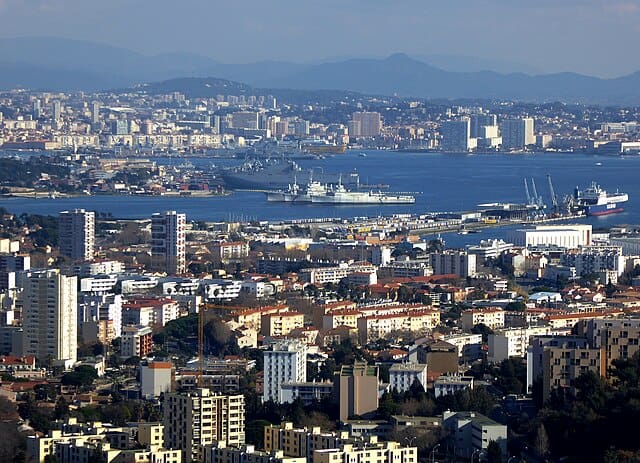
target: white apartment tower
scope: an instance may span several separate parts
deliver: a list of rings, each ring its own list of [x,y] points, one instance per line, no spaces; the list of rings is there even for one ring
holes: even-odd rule
[[[230,396],[214,395],[209,389],[199,388],[192,391],[179,393],[165,393],[163,407],[164,438],[165,448],[182,451],[182,461],[187,463],[204,461],[203,450],[205,445],[222,442],[227,446],[241,446],[245,441],[245,402],[244,395],[234,395]]]
[[[169,274],[180,274],[186,271],[185,242],[186,216],[175,211],[167,211],[162,213],[156,213],[152,215],[151,233],[152,259],[152,270],[160,272],[165,272]]]
[[[60,252],[74,260],[79,261],[91,260],[94,256],[95,234],[95,213],[92,211],[87,211],[83,209],[77,209],[70,211],[64,211],[59,213],[59,238]]]
[[[73,276],[63,276],[58,269],[25,272],[21,276],[21,283],[23,290],[23,355],[33,355],[41,362],[47,362],[52,361],[70,366],[76,361],[77,355],[77,278]]]
[[[284,383],[301,382],[306,382],[306,371],[307,349],[306,345],[299,341],[288,340],[278,342],[272,345],[271,349],[264,351],[264,377],[263,400],[281,403],[282,399],[281,395],[282,391],[281,385]]]

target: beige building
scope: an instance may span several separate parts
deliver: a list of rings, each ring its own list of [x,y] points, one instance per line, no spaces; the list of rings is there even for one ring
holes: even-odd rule
[[[53,361],[70,367],[75,363],[77,356],[77,278],[62,275],[58,269],[48,270],[29,271],[21,275],[21,285],[24,291],[23,296],[23,355],[33,355],[41,362]]]
[[[261,335],[266,336],[276,337],[287,336],[293,329],[304,327],[304,315],[300,313],[287,311],[273,314],[262,315],[261,320]]]
[[[363,316],[362,312],[355,310],[337,310],[327,313],[323,317],[322,326],[323,330],[328,330],[336,328],[340,326],[346,326],[354,328],[357,328],[357,319]]]
[[[47,458],[66,463],[90,463],[97,461],[108,463],[182,463],[181,452],[177,450],[168,450],[163,447],[162,426],[158,423],[138,423],[138,444],[145,449],[130,450],[131,446],[136,443],[130,441],[130,429],[115,427],[101,422],[79,423],[74,418],[70,418],[65,422],[53,422],[55,429],[51,430],[48,435],[43,437],[31,436],[27,437],[26,456],[26,461],[37,463],[45,463]]]
[[[343,431],[339,432],[322,432],[319,427],[307,428],[294,428],[293,423],[286,422],[279,425],[272,425],[264,427],[264,447],[266,452],[282,451],[284,455],[291,457],[303,457],[309,460],[312,459],[314,450],[321,449],[337,448],[341,442],[346,440],[349,436],[348,432]]]
[[[355,415],[361,416],[376,411],[378,407],[378,384],[379,372],[377,366],[370,366],[365,362],[357,362],[353,365],[344,365],[334,376],[334,395],[338,401],[339,405],[339,414],[340,420],[344,421]]]
[[[543,399],[546,400],[550,397],[551,390],[559,388],[571,388],[574,380],[584,373],[588,372],[592,372],[603,378],[606,374],[606,359],[603,349],[583,348],[579,348],[563,346],[545,348],[543,352]]]
[[[268,452],[256,451],[254,445],[245,445],[241,447],[226,447],[221,445],[213,446],[214,445],[205,447],[204,456],[204,463],[297,463],[307,463],[307,458],[303,457],[295,457],[287,456],[280,450]]]
[[[461,317],[462,326],[465,331],[470,331],[475,325],[482,324],[493,330],[503,328],[505,324],[505,311],[499,308],[488,307],[486,308],[479,308],[466,310],[462,312]]]
[[[244,395],[234,395],[230,396],[214,395],[209,389],[201,388],[189,392],[181,393],[168,393],[164,395],[163,411],[164,437],[166,448],[182,451],[182,458],[185,463],[203,461],[203,446],[220,442],[224,442],[231,446],[238,446],[245,443],[245,404]]]
[[[357,323],[360,343],[363,344],[380,339],[383,339],[400,332],[418,334],[426,334],[436,327],[440,324],[440,312],[436,310],[417,310],[398,313],[382,314],[358,318]]]
[[[607,318],[603,319],[582,320],[577,327],[577,331],[579,335],[584,335],[591,346],[595,348],[601,348],[603,351],[607,368],[611,367],[613,361],[617,359],[628,359],[640,351],[640,319],[636,318],[622,318],[618,319]]]
[[[383,442],[377,442],[376,436],[370,436],[367,442],[355,444],[343,444],[339,448],[315,450],[313,456],[313,463],[350,463],[354,462],[363,463],[417,463],[417,447],[403,447],[400,443],[391,441]]]

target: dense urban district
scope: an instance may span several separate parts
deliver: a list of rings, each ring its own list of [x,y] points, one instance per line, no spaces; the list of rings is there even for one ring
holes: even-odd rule
[[[46,463],[370,463],[602,461],[611,463],[640,461],[640,444],[633,426],[640,418],[640,232],[632,226],[598,230],[565,218],[604,212],[588,204],[583,210],[562,210],[553,193],[554,213],[537,215],[543,207],[527,189],[528,203],[511,210],[365,218],[219,222],[194,221],[181,211],[158,211],[151,216],[124,220],[108,213],[75,209],[40,215],[0,211],[0,462]],[[225,194],[229,186],[214,170],[197,170],[188,157],[281,156],[342,156],[347,149],[441,150],[450,152],[554,150],[627,154],[639,151],[637,109],[503,102],[441,102],[326,92],[247,95],[227,81],[189,81],[192,88],[180,91],[159,86],[97,94],[14,91],[0,94],[3,150],[54,150],[46,157],[15,151],[0,159],[0,185],[5,195],[128,194]],[[449,229],[472,234],[478,225],[499,225],[503,220],[515,224],[502,239],[485,240],[461,249],[450,249],[436,233]],[[175,166],[157,165],[151,156],[180,156]]]
[[[114,152],[182,152],[199,153],[220,150],[227,153],[248,148],[260,153],[270,152],[341,153],[348,146],[354,147],[461,152],[523,151],[527,150],[592,151],[605,153],[638,152],[639,117],[637,108],[603,107],[557,103],[536,104],[505,101],[457,101],[414,99],[362,95],[353,92],[284,90],[265,95],[252,94],[256,89],[220,79],[179,79],[156,84],[147,84],[128,90],[92,94],[39,92],[20,90],[0,93],[0,145],[6,149],[38,148],[43,149],[90,150]]]

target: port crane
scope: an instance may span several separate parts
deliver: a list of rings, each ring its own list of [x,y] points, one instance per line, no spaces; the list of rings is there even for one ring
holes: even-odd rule
[[[546,175],[550,191],[551,198],[553,206],[553,214],[556,215],[560,214],[559,206],[558,203],[558,199],[555,193],[550,173]]]

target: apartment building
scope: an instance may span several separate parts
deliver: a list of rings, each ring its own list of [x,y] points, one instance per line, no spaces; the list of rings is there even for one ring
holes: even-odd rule
[[[280,337],[289,335],[291,331],[297,328],[302,328],[304,325],[304,317],[303,313],[285,311],[276,313],[261,315],[261,326],[260,331],[263,336]]]
[[[377,366],[370,366],[363,362],[355,362],[354,365],[343,365],[340,370],[335,373],[334,378],[334,396],[337,400],[339,404],[339,416],[342,421],[346,420],[350,417],[356,415],[362,416],[377,410],[378,406],[378,393],[379,371]]]
[[[147,326],[133,325],[131,326],[125,326],[122,328],[121,345],[121,357],[124,358],[137,357],[144,358],[153,351],[152,329]]]
[[[41,362],[53,361],[69,367],[75,363],[77,355],[77,278],[62,275],[58,269],[23,272],[20,276],[20,285],[23,289],[23,337],[22,354],[35,356]]]
[[[426,392],[427,386],[427,365],[423,364],[411,363],[407,363],[393,364],[389,371],[390,385],[391,389],[394,389],[399,392],[404,392],[409,391],[413,384],[417,382]]]
[[[595,348],[578,348],[565,345],[561,345],[556,347],[548,347],[543,350],[543,399],[547,401],[553,389],[568,389],[572,391],[573,381],[581,375],[587,372],[592,372],[599,376],[606,377],[606,359],[603,349]]]
[[[551,330],[549,326],[538,326],[540,327],[518,328],[512,328],[499,330],[488,336],[488,361],[495,363],[500,362],[511,357],[524,358],[528,348],[531,336],[540,336],[550,334]]]
[[[95,213],[91,211],[87,211],[83,209],[76,209],[71,211],[64,211],[59,214],[59,238],[60,252],[64,255],[76,261],[85,261],[93,259],[94,255],[95,237]]]
[[[307,348],[305,344],[298,341],[288,340],[274,343],[269,350],[264,351],[263,355],[264,361],[264,379],[263,400],[279,403],[283,403],[282,391],[281,387],[283,383],[299,383],[306,382],[306,370]]]
[[[479,308],[469,309],[462,312],[461,317],[462,326],[465,331],[470,331],[475,325],[482,324],[493,330],[503,328],[505,324],[505,311],[499,308],[493,307],[486,307],[484,308]]]
[[[180,450],[182,454],[182,460],[186,463],[204,461],[204,446],[216,443],[223,442],[230,446],[239,446],[245,443],[245,406],[244,395],[234,395],[230,396],[214,395],[209,389],[199,388],[192,391],[180,393],[168,393],[164,395],[163,410],[164,438],[166,447],[175,450]]]
[[[175,211],[165,211],[167,212],[153,214],[151,220],[151,246],[152,270],[159,272],[164,272],[170,274],[180,274],[185,272],[186,268],[186,245],[185,241],[186,225],[186,215],[178,213]]]
[[[440,312],[436,310],[408,310],[400,313],[392,313],[360,317],[357,321],[359,340],[361,344],[366,344],[372,341],[385,338],[391,335],[403,332],[417,334],[425,334],[429,332],[440,324]]]

